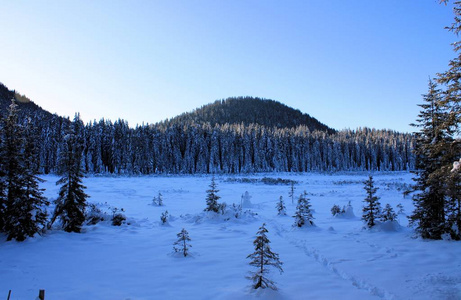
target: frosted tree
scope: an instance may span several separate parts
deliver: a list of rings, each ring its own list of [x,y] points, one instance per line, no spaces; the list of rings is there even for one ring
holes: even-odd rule
[[[397,219],[397,215],[394,210],[390,204],[386,204],[381,214],[381,221],[385,222],[386,221],[394,221]]]
[[[279,200],[276,205],[276,208],[278,212],[278,215],[283,216],[287,215],[286,210],[285,204],[283,200],[283,198],[284,197],[280,196]]]
[[[85,209],[87,205],[86,200],[89,196],[83,190],[87,188],[82,184],[83,172],[81,164],[82,150],[82,141],[75,135],[74,131],[66,136],[64,143],[64,148],[60,158],[60,170],[62,177],[58,180],[57,185],[61,185],[58,198],[56,200],[56,207],[51,221],[49,227],[53,224],[55,220],[59,217],[61,221],[63,229],[68,232],[80,232],[81,227],[85,220]]]
[[[337,216],[337,215],[341,214],[342,210],[341,209],[338,205],[335,204],[331,209],[331,212],[333,216]]]
[[[177,234],[178,239],[177,240],[174,244],[173,250],[176,252],[182,253],[185,258],[189,255],[189,250],[192,246],[188,243],[191,241],[189,234],[186,229],[183,228],[180,233]]]
[[[364,189],[366,190],[367,196],[364,200],[365,204],[362,211],[363,211],[362,219],[366,224],[368,228],[370,228],[376,225],[376,220],[380,219],[381,206],[379,201],[379,197],[375,196],[378,189],[374,185],[373,177],[370,175],[368,180],[364,181],[365,186]]]
[[[271,266],[277,269],[283,274],[282,264],[277,253],[272,252],[270,245],[270,241],[267,236],[268,231],[265,227],[265,222],[258,230],[256,238],[253,243],[255,247],[255,251],[246,257],[251,259],[250,265],[258,269],[254,272],[250,272],[250,276],[246,277],[254,282],[252,286],[254,289],[263,288],[261,289],[269,288],[277,291],[277,288],[272,280],[267,277],[269,271],[268,267]]]
[[[210,188],[211,189],[207,190],[207,195],[206,202],[207,206],[204,211],[210,211],[218,213],[220,208],[218,201],[221,198],[216,194],[220,191],[217,188],[217,184],[216,184],[214,175],[213,175],[209,186]]]
[[[7,240],[13,240],[22,241],[29,237],[33,236],[42,229],[46,221],[47,214],[44,207],[49,203],[43,195],[43,190],[39,188],[40,179],[34,173],[34,164],[37,157],[34,147],[34,139],[31,132],[32,129],[29,122],[25,126],[21,126],[18,122],[18,112],[17,105],[13,99],[8,111],[8,115],[3,121],[3,132],[1,154],[4,165],[2,165],[2,169],[4,177],[0,179],[7,192],[2,200],[2,204],[0,208],[4,214],[3,219],[3,229],[7,235]]]
[[[167,224],[169,219],[169,214],[167,210],[165,212],[161,214],[160,221],[161,219],[162,224]]]
[[[305,190],[304,193],[300,195],[296,209],[295,216],[294,214],[295,221],[294,226],[301,227],[302,227],[306,224],[310,226],[314,225],[313,219],[314,219],[311,209],[311,205],[309,201],[309,198],[307,198],[307,194]]]
[[[153,205],[158,206],[164,206],[163,199],[163,195],[159,192],[157,197],[154,197],[153,200]]]

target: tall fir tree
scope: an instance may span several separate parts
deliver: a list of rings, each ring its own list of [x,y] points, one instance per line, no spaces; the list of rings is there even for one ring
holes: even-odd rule
[[[4,123],[3,127],[4,131],[3,151],[2,155],[5,163],[5,176],[6,190],[4,224],[4,230],[7,235],[7,240],[15,239],[21,241],[25,239],[26,235],[19,225],[22,221],[25,202],[24,177],[25,171],[23,162],[24,158],[23,145],[24,147],[23,129],[18,122],[18,107],[13,99],[8,111],[8,116],[4,119]]]
[[[261,289],[269,288],[277,291],[277,288],[272,280],[267,277],[269,271],[268,267],[271,266],[277,269],[283,274],[282,264],[277,253],[272,252],[270,245],[270,241],[267,236],[268,231],[265,227],[265,222],[258,230],[256,238],[253,243],[255,247],[255,251],[246,257],[251,259],[250,265],[255,267],[258,269],[254,272],[250,272],[250,274],[247,278],[253,281],[252,289],[263,288]]]
[[[87,205],[86,200],[89,196],[83,190],[87,188],[82,184],[83,175],[83,169],[81,164],[82,152],[82,139],[75,135],[75,124],[79,125],[78,115],[74,121],[71,132],[65,136],[63,148],[60,159],[60,172],[63,176],[58,180],[57,185],[61,185],[58,198],[56,201],[56,207],[50,225],[50,227],[59,216],[64,230],[68,232],[80,232],[85,219],[85,209]]]
[[[445,185],[447,172],[446,166],[449,160],[446,156],[446,152],[450,149],[449,145],[452,140],[451,136],[444,128],[444,123],[449,116],[445,108],[442,104],[442,93],[435,82],[430,79],[428,93],[423,97],[424,103],[419,105],[421,109],[417,120],[417,124],[411,124],[416,127],[421,129],[415,133],[416,138],[414,151],[416,155],[416,175],[414,189],[419,192],[413,196],[413,200],[415,208],[410,218],[410,223],[416,227],[416,231],[424,238],[435,239],[440,239],[447,230],[445,222],[446,194],[446,189]]]
[[[304,193],[299,196],[298,203],[296,209],[295,216],[294,214],[295,221],[294,226],[301,227],[305,225],[309,225],[310,226],[314,225],[314,221],[313,223],[314,218],[312,214],[311,207],[311,205],[309,201],[309,198],[307,198],[307,193],[305,190]]]
[[[221,197],[216,194],[220,191],[217,188],[217,184],[216,184],[214,175],[213,175],[209,186],[210,188],[211,189],[207,190],[207,195],[206,202],[207,206],[205,209],[205,211],[219,212],[220,206],[218,202],[219,198]]]
[[[367,179],[364,183],[365,184],[364,188],[366,191],[367,196],[364,200],[365,204],[362,211],[363,211],[362,219],[366,224],[367,228],[371,228],[376,225],[376,221],[380,218],[381,212],[381,206],[379,201],[379,197],[376,196],[376,191],[377,193],[378,188],[374,186],[373,178],[370,174],[368,181]]]

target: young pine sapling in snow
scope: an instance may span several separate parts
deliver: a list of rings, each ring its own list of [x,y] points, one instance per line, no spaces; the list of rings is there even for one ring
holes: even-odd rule
[[[158,196],[159,197],[154,197],[153,201],[153,205],[157,206],[161,206],[165,205],[163,203],[163,197],[161,193],[159,191]]]
[[[165,224],[167,224],[169,219],[169,214],[167,210],[163,213],[162,212],[160,219],[162,223],[162,225]]]
[[[247,278],[253,281],[252,289],[263,288],[261,289],[269,288],[274,290],[278,290],[274,282],[267,277],[268,272],[269,274],[268,266],[271,266],[277,269],[282,273],[283,271],[282,267],[281,267],[283,263],[279,260],[279,255],[271,251],[270,245],[270,241],[266,235],[268,231],[265,227],[265,222],[258,230],[256,238],[253,243],[255,247],[255,251],[246,257],[251,259],[250,265],[255,267],[258,269],[254,272],[250,272],[250,276],[247,276]]]
[[[394,211],[390,204],[386,204],[386,205],[382,212],[381,217],[381,221],[385,222],[386,221],[395,221],[397,217],[397,215]]]
[[[307,224],[311,226],[314,225],[313,219],[314,219],[311,209],[311,205],[309,202],[309,198],[307,198],[307,194],[305,190],[304,193],[300,195],[296,209],[295,215],[293,217],[295,218],[295,222],[294,226],[301,227],[302,227]]]
[[[204,211],[211,211],[217,213],[219,212],[220,206],[218,202],[219,198],[221,197],[217,195],[218,190],[217,189],[217,185],[215,181],[215,177],[213,175],[211,182],[210,186],[209,184],[210,189],[208,190],[207,191],[207,195],[206,202],[207,206]]]
[[[369,179],[365,181],[365,185],[364,189],[366,190],[367,196],[364,200],[365,204],[362,211],[363,211],[362,219],[366,224],[367,228],[371,228],[376,225],[376,220],[380,218],[381,212],[381,206],[379,201],[379,197],[376,196],[376,191],[377,193],[378,188],[374,187],[373,177],[369,175]]]
[[[340,207],[339,206],[335,204],[331,209],[331,212],[333,216],[337,216],[338,215],[342,213],[340,212],[342,212]]]
[[[179,252],[183,254],[184,258],[185,257],[189,255],[189,248],[193,247],[187,242],[190,242],[191,240],[188,233],[186,229],[183,228],[180,233],[177,234],[178,240],[174,243],[174,247],[173,248],[175,252]]]
[[[287,215],[286,210],[285,204],[284,203],[283,198],[284,197],[280,196],[279,201],[278,201],[276,206],[278,213],[278,215],[283,216]]]
[[[397,213],[397,215],[404,214],[405,212],[403,205],[400,203],[398,204],[396,205],[398,206],[396,206],[398,210]]]

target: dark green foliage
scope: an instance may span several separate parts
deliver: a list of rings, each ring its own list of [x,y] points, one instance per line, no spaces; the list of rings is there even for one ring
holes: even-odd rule
[[[7,235],[8,240],[14,239],[18,241],[24,241],[28,236],[32,237],[42,229],[46,221],[47,216],[43,206],[49,205],[46,199],[42,196],[43,190],[39,189],[38,184],[41,180],[35,176],[33,165],[36,155],[34,144],[35,140],[30,123],[27,123],[25,128],[18,124],[18,113],[17,106],[13,101],[9,108],[9,113],[3,124],[3,135],[1,152],[3,163],[3,175],[2,182],[6,191],[2,199],[2,204],[0,209],[3,213],[2,221],[3,225],[2,229]]]
[[[169,219],[169,215],[168,211],[165,211],[165,212],[161,214],[160,221],[161,219],[162,224],[167,224]]]
[[[206,204],[207,206],[204,211],[211,211],[217,213],[219,212],[220,208],[218,201],[221,197],[216,194],[220,191],[218,190],[217,189],[217,185],[215,181],[215,177],[213,175],[212,178],[211,182],[209,186],[210,188],[207,192]]]
[[[286,214],[286,209],[284,201],[283,202],[283,198],[284,197],[280,196],[279,201],[277,203],[276,208],[278,212],[278,215],[285,216]]]
[[[182,253],[185,258],[189,255],[189,250],[192,246],[189,243],[191,240],[189,236],[189,233],[183,228],[180,233],[177,234],[178,239],[174,244],[173,250],[176,252]]]
[[[317,130],[332,133],[336,131],[328,127],[309,115],[304,114],[277,101],[251,97],[238,97],[236,98],[228,98],[224,100],[218,100],[211,104],[206,105],[189,113],[185,113],[169,120],[164,121],[161,125],[169,127],[175,124],[189,125],[196,124],[204,124],[209,123],[210,125],[241,124],[247,126],[251,124],[258,124],[270,128],[295,128],[301,125],[307,126],[311,132]]]
[[[68,134],[65,138],[60,161],[60,170],[62,175],[61,179],[56,183],[61,186],[58,199],[56,201],[56,207],[50,226],[58,216],[61,221],[63,229],[68,232],[80,232],[81,227],[85,220],[85,214],[86,200],[89,196],[83,191],[86,187],[82,184],[83,172],[81,164],[82,152],[82,144],[81,139],[74,134],[75,131],[78,126],[80,121],[77,117],[73,127],[73,132]]]
[[[277,253],[272,252],[270,245],[270,241],[267,236],[268,231],[265,227],[265,222],[258,230],[256,238],[253,243],[255,247],[255,251],[246,257],[251,259],[250,265],[256,267],[258,271],[250,272],[250,276],[246,277],[254,282],[252,286],[254,289],[263,288],[261,289],[269,288],[274,290],[278,290],[274,282],[267,277],[269,271],[268,267],[271,266],[277,269],[283,274],[282,264]]]
[[[364,188],[366,191],[367,196],[364,200],[365,204],[363,208],[363,212],[362,219],[365,223],[368,228],[371,228],[376,225],[376,221],[380,218],[381,214],[381,206],[379,201],[379,197],[375,196],[378,189],[374,185],[373,177],[370,175],[368,180],[364,181],[365,186]]]
[[[335,216],[341,213],[342,212],[341,208],[337,205],[336,204],[331,208],[331,212],[333,216]]]
[[[394,221],[397,219],[397,215],[394,210],[390,204],[386,204],[381,214],[381,221],[385,222],[386,221]]]
[[[312,214],[311,207],[306,191],[304,191],[304,193],[300,195],[296,209],[295,216],[294,214],[295,221],[294,226],[301,227],[305,225],[313,226],[314,224],[313,220],[314,218]]]

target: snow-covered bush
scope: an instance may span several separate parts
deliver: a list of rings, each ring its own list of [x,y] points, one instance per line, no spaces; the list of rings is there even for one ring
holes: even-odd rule
[[[120,213],[125,211],[124,210],[123,207],[120,211],[122,212],[118,212],[119,210],[118,208],[113,208],[112,211],[113,214],[112,215],[111,222],[113,226],[120,226],[126,221],[126,217],[124,214]]]
[[[355,218],[355,215],[353,211],[353,208],[350,201],[349,202],[349,203],[341,208],[337,205],[334,205],[331,210],[331,212],[334,217],[341,218],[345,218],[349,219],[351,218]]]
[[[169,216],[169,214],[167,210],[165,212],[161,214],[160,221],[161,219],[161,224],[166,225],[164,224],[168,224]]]
[[[386,205],[381,214],[381,221],[385,222],[386,221],[395,221],[397,217],[397,215],[394,211],[390,204],[386,204]]]
[[[157,206],[164,206],[163,199],[163,197],[161,193],[159,192],[157,197],[154,196],[152,205]]]
[[[336,204],[331,208],[331,212],[333,216],[336,216],[340,214],[341,212],[341,208],[337,205]]]

